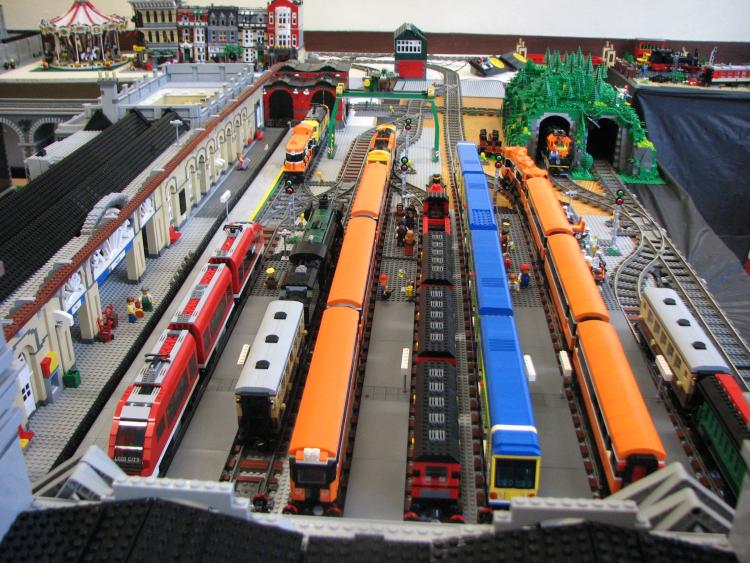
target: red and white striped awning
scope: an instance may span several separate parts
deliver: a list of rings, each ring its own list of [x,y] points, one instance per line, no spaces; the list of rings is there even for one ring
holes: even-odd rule
[[[87,31],[94,28],[109,29],[125,27],[126,23],[124,18],[117,15],[107,16],[94,7],[90,1],[86,0],[74,0],[74,1],[67,13],[61,16],[55,17],[48,21],[42,20],[41,25],[43,31],[47,31],[69,29],[69,30],[84,29]]]

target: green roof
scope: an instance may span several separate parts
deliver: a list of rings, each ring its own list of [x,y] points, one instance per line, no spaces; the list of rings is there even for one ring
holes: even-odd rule
[[[403,23],[394,33],[394,38],[397,38],[401,35],[406,31],[410,31],[411,32],[422,41],[426,41],[427,39],[423,32],[413,24],[409,23]]]

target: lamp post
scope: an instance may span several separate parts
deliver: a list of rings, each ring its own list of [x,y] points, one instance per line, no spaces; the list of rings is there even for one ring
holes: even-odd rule
[[[220,202],[224,204],[225,204],[226,214],[226,221],[228,221],[228,203],[231,197],[231,192],[230,190],[226,190],[220,197]]]
[[[176,137],[176,144],[179,145],[179,129],[183,124],[182,120],[177,119],[176,120],[172,120],[168,123],[171,123],[169,124],[175,127]]]

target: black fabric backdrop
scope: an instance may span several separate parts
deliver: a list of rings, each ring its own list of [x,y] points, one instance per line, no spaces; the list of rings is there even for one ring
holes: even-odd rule
[[[733,323],[750,342],[750,277],[743,270],[750,246],[750,104],[750,94],[720,91],[702,92],[673,88],[640,88],[636,91],[635,104],[646,122],[650,138],[656,145],[659,163],[667,180],[667,185],[631,185],[641,201],[666,229],[671,238],[703,279]]]

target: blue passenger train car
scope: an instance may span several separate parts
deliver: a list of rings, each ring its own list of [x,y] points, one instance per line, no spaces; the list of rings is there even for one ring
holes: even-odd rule
[[[474,282],[476,294],[476,304],[479,315],[490,315],[513,316],[513,307],[497,231],[474,230],[471,235],[473,260],[473,266],[475,274]]]
[[[474,325],[480,345],[480,368],[482,381],[483,415],[485,426],[485,458],[488,463],[489,503],[492,508],[507,508],[513,496],[532,496],[537,494],[539,485],[541,454],[520,345],[513,318],[513,310],[499,237],[498,227],[485,174],[480,163],[476,147],[473,143],[458,143],[456,151],[460,169],[457,179],[461,194],[470,249],[469,266],[474,275],[471,291],[474,310],[477,321]]]
[[[486,448],[485,455],[489,465],[489,503],[491,507],[509,507],[511,497],[536,494],[539,484],[541,454],[519,341],[513,318],[509,317],[482,315],[481,320],[481,348],[484,379],[484,414],[489,433],[486,437]]]

